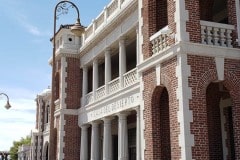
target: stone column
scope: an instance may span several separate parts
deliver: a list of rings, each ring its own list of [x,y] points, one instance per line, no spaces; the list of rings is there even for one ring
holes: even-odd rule
[[[100,160],[100,151],[99,149],[100,145],[99,138],[100,140],[99,133],[99,122],[92,122],[92,128],[91,143],[91,158],[89,159],[94,160]]]
[[[119,119],[118,128],[118,160],[128,160],[129,156],[128,155],[128,136],[127,119],[127,114],[125,113],[119,113],[118,115]]]
[[[137,160],[141,160],[141,136],[140,121],[140,109],[138,106],[136,109],[136,146]]]
[[[109,48],[107,48],[105,52],[105,90],[107,95],[108,93],[108,82],[112,81],[111,80],[111,57],[110,53],[111,53]]]
[[[112,160],[113,156],[112,158],[112,137],[111,124],[112,118],[105,118],[103,119],[104,123],[104,129],[103,144],[103,160]]]
[[[88,160],[88,129],[89,125],[85,125],[81,126],[81,145],[80,156],[80,160]]]
[[[87,93],[88,87],[88,68],[87,67],[83,67],[83,80],[82,84],[83,82],[82,87],[82,94],[83,100],[82,105],[85,105],[86,104],[86,100],[85,97]]]
[[[96,91],[98,87],[98,63],[97,59],[94,59],[93,64],[93,93],[94,101],[96,98]]]
[[[136,64],[138,65],[140,63],[140,59],[139,46],[139,29],[137,25],[136,30]]]
[[[121,39],[120,37],[119,44],[119,70],[120,86],[121,88],[124,87],[124,81],[123,74],[126,73],[126,50],[125,41],[126,41],[124,37],[122,37]]]

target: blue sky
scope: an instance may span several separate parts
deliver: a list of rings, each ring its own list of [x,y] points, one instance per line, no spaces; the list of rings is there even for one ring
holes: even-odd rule
[[[35,112],[36,106],[35,101],[36,95],[40,93],[51,84],[51,68],[48,61],[52,54],[52,45],[49,40],[53,34],[53,14],[55,5],[60,1],[58,0],[0,0],[1,7],[0,12],[0,71],[0,93],[3,92],[8,94],[12,108],[7,110],[3,107],[6,103],[6,99],[4,96],[0,96],[0,146],[0,150],[9,150],[14,140],[18,140],[28,135],[35,126]],[[88,26],[111,0],[71,0],[78,6],[80,13],[81,25]],[[70,24],[75,22],[76,12],[74,9],[70,9],[69,14],[60,16],[56,24]]]

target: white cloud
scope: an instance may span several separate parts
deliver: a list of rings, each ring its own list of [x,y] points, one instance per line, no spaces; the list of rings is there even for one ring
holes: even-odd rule
[[[13,141],[17,141],[21,139],[21,137],[25,137],[30,134],[31,130],[35,127],[35,121],[36,113],[35,111],[36,107],[36,103],[31,99],[11,99],[10,104],[11,102],[12,108],[8,109],[7,111],[4,107],[6,101],[3,97],[1,100],[0,98],[0,113],[1,111],[0,120],[0,124],[1,128],[0,135],[0,150],[9,150],[13,143]]]

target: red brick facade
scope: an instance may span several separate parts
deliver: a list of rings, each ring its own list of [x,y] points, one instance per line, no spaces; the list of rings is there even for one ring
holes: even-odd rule
[[[178,101],[176,96],[177,80],[175,71],[176,65],[176,57],[172,59],[163,63],[161,67],[161,80],[165,87],[156,86],[156,73],[155,69],[150,69],[152,70],[147,71],[143,74],[144,90],[143,94],[145,102],[144,105],[145,109],[144,112],[145,130],[144,135],[146,143],[145,155],[145,159],[165,159],[166,155],[168,158],[176,159],[180,159],[181,154],[178,139],[179,129],[179,125],[177,116],[178,106]],[[165,146],[164,149],[160,150],[161,146]],[[170,137],[169,137],[168,133],[170,130]],[[166,132],[160,132],[164,130]],[[169,153],[170,149],[172,151]],[[168,139],[170,138],[170,141]]]
[[[187,64],[190,68],[190,75],[187,82],[188,86],[191,90],[191,97],[189,100],[189,109],[192,114],[193,120],[190,124],[190,132],[194,137],[194,143],[191,148],[192,154],[192,159],[207,160],[212,159],[223,159],[224,150],[223,146],[227,147],[227,159],[240,159],[239,136],[240,125],[239,121],[240,109],[239,103],[240,99],[239,85],[240,81],[240,60],[236,60],[228,58],[224,58],[224,80],[219,82],[215,57],[209,53],[209,57],[197,55],[192,53],[183,53],[187,55]],[[157,86],[156,78],[156,71],[155,67],[146,70],[142,73],[144,88],[143,92],[144,106],[144,122],[145,126],[144,135],[146,145],[145,148],[145,159],[182,159],[179,137],[180,132],[177,112],[179,111],[179,101],[177,97],[178,80],[176,71],[177,61],[177,57],[161,62],[161,66],[160,81],[162,86]],[[142,50],[144,59],[150,59],[152,55],[151,44],[149,40],[151,35],[157,32],[163,25],[167,19],[171,29],[175,32],[175,21],[174,16],[175,8],[175,2],[170,0],[166,1],[157,2],[153,0],[150,1],[144,0],[142,12],[143,24],[142,28],[143,40]],[[200,20],[212,21],[213,15],[212,8],[215,2],[213,1],[194,1],[186,0],[184,4],[190,18],[186,22],[186,30],[189,34],[189,41],[195,43],[201,43],[201,31]],[[234,0],[226,0],[227,8],[227,18],[229,24],[237,26],[236,17],[236,9]],[[223,117],[221,117],[220,102],[225,99],[232,99],[232,104],[231,109],[225,107]],[[237,48],[235,41],[237,33],[235,29],[232,34],[233,47]],[[168,10],[168,19],[161,13],[165,12],[165,2],[167,2]],[[170,127],[170,145],[169,143],[167,133],[168,123]],[[223,135],[222,130],[227,134],[226,142],[222,142]],[[163,145],[171,146],[170,152],[171,156],[168,155],[168,149]],[[221,128],[222,123],[225,119],[225,128]],[[165,107],[169,107],[169,110],[164,110]],[[163,7],[162,10],[157,7]],[[230,135],[234,133],[234,137]],[[165,122],[163,125],[161,121]]]

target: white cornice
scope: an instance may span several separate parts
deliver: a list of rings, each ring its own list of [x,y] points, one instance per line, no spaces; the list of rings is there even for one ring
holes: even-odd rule
[[[138,70],[139,73],[146,71],[146,70],[151,68],[154,67],[160,63],[169,59],[177,55],[182,53],[187,54],[202,56],[211,57],[218,57],[232,59],[240,59],[240,49],[234,48],[223,47],[219,46],[207,45],[198,43],[184,42],[178,42],[178,43],[159,53],[151,56],[151,57],[147,59],[137,66]]]

